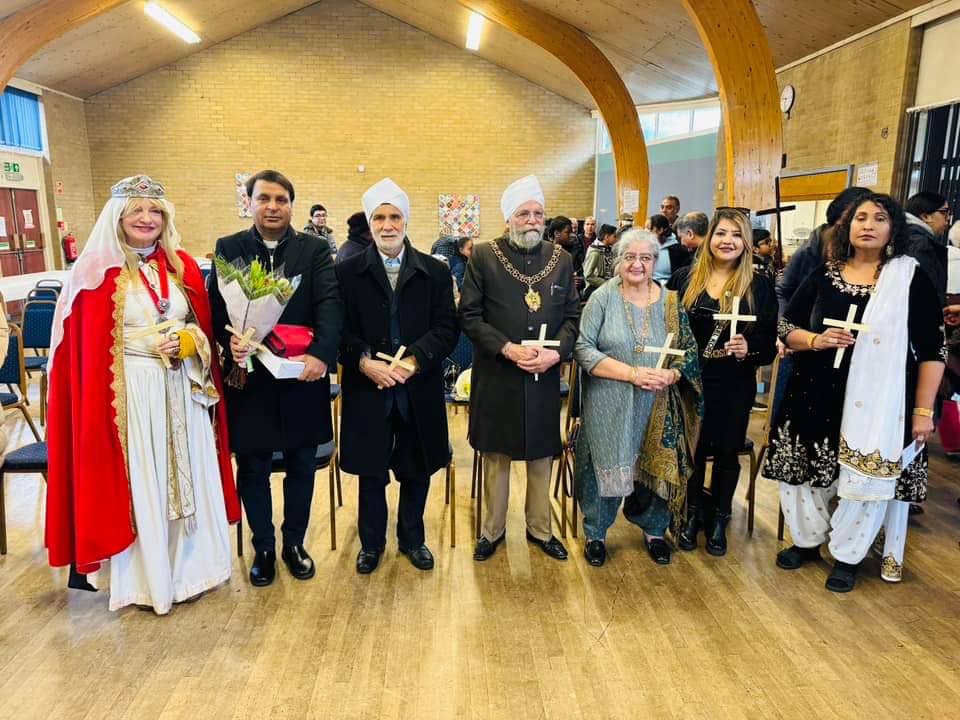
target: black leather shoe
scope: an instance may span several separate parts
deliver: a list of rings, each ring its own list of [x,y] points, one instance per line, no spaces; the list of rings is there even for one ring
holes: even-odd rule
[[[789,570],[794,570],[799,568],[806,562],[820,559],[820,545],[810,548],[801,548],[795,545],[778,552],[776,559],[776,565],[782,569]]]
[[[726,554],[727,550],[727,542],[725,531],[727,525],[731,517],[729,513],[723,513],[716,511],[710,523],[707,527],[706,536],[707,536],[706,549],[709,554],[716,556],[722,556]]]
[[[256,551],[254,560],[249,573],[249,577],[252,585],[259,587],[269,586],[274,580],[276,575],[276,554],[274,549],[266,552]]]
[[[380,559],[384,551],[384,546],[377,549],[362,549],[358,554],[356,564],[356,569],[359,574],[370,574],[378,567]]]
[[[536,538],[528,532],[526,534],[527,540],[537,545],[550,557],[557,560],[566,560],[568,556],[566,548],[563,545],[555,536],[551,536],[549,540],[543,541]]]
[[[76,564],[72,563],[70,566],[67,588],[81,590],[91,592],[97,592],[97,589],[88,582],[87,575],[80,573],[77,569]]]
[[[281,557],[292,575],[299,580],[306,580],[315,576],[315,566],[311,557],[306,551],[302,545],[295,545],[293,546],[285,546],[282,551]]]
[[[505,531],[499,538],[493,541],[489,541],[485,537],[481,537],[476,543],[473,556],[474,560],[480,562],[485,561],[492,557],[498,547],[505,539]]]
[[[670,564],[672,552],[668,543],[662,538],[648,538],[644,533],[644,542],[651,558],[658,564],[665,565]]]
[[[435,561],[431,552],[424,543],[415,549],[411,550],[400,547],[399,551],[408,557],[413,566],[420,570],[430,570],[434,568]]]
[[[584,555],[588,563],[593,566],[598,567],[602,566],[605,562],[606,558],[606,554],[605,543],[600,540],[591,540],[586,543],[584,550]]]
[[[692,551],[696,549],[698,545],[698,535],[702,527],[702,517],[700,508],[695,505],[690,505],[687,510],[687,518],[677,538],[677,544],[683,551]]]

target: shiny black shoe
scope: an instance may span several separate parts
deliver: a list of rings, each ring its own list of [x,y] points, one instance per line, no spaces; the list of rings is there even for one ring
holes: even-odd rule
[[[417,548],[410,550],[400,547],[399,552],[407,556],[413,566],[420,570],[430,570],[434,568],[435,561],[431,552],[424,543]]]
[[[315,576],[315,565],[311,557],[302,545],[294,545],[292,546],[285,546],[282,551],[281,556],[293,577],[299,580],[306,580]]]
[[[600,540],[592,540],[587,542],[584,548],[584,555],[588,563],[593,566],[598,567],[602,566],[605,562],[606,558],[606,554],[605,543]]]
[[[698,535],[702,528],[702,517],[700,508],[694,505],[690,505],[687,510],[687,518],[677,538],[677,544],[683,551],[692,551],[696,549],[698,545]]]
[[[378,567],[380,559],[385,549],[383,546],[377,549],[362,549],[358,554],[356,564],[356,569],[359,574],[370,574]]]
[[[729,513],[720,513],[719,511],[714,513],[714,516],[707,527],[706,536],[707,536],[706,547],[707,552],[714,556],[722,556],[726,554],[727,550],[727,541],[725,533],[726,527],[731,517]]]
[[[485,561],[492,557],[498,547],[505,539],[505,531],[498,539],[491,541],[482,536],[476,543],[473,556],[474,560],[480,562]]]
[[[648,553],[655,563],[662,565],[670,564],[672,553],[670,546],[663,538],[649,538],[644,532],[644,542],[647,549]]]
[[[97,592],[97,588],[88,582],[87,575],[80,573],[77,569],[76,564],[72,563],[70,566],[67,587],[71,589],[75,589],[90,592]]]
[[[566,560],[568,556],[566,548],[563,545],[555,536],[551,536],[549,540],[545,541],[539,540],[527,531],[526,536],[528,541],[537,545],[550,557],[557,560]]]
[[[789,570],[795,570],[800,568],[804,563],[821,559],[820,550],[820,545],[810,548],[802,548],[795,545],[778,552],[776,559],[776,565],[782,569]]]
[[[276,576],[276,554],[274,549],[269,551],[256,551],[254,560],[249,573],[250,583],[257,587],[263,587],[272,584]]]

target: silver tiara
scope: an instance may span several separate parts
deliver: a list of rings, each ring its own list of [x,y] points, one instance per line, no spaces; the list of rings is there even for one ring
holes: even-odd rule
[[[114,185],[111,190],[111,196],[114,198],[135,198],[133,197],[160,199],[164,197],[165,194],[163,186],[146,175],[137,175],[131,177],[125,178]]]

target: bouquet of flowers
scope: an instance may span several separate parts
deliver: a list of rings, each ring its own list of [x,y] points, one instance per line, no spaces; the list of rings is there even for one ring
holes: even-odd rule
[[[230,323],[225,328],[241,341],[241,347],[263,348],[261,342],[275,327],[285,307],[299,286],[301,277],[286,278],[282,265],[271,272],[267,270],[258,259],[248,263],[241,259],[232,263],[219,256],[213,260],[220,290],[225,303]],[[224,381],[232,387],[241,388],[245,386],[248,373],[254,370],[249,355],[244,365],[235,365]]]

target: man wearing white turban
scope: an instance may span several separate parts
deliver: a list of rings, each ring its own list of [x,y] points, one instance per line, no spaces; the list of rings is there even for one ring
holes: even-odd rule
[[[525,460],[527,481],[526,508],[527,538],[555,560],[567,559],[566,548],[552,535],[549,490],[552,458],[560,452],[560,361],[570,356],[577,334],[579,304],[571,257],[557,245],[543,240],[545,197],[536,176],[530,175],[512,183],[503,194],[500,204],[509,232],[489,243],[476,245],[465,275],[459,310],[463,329],[475,345],[468,434],[473,447],[484,455],[485,471],[483,527],[473,557],[480,562],[491,557],[505,537],[511,461]],[[544,324],[547,339],[560,342],[558,347],[522,346],[522,340],[537,339]]]
[[[432,474],[449,463],[450,453],[441,363],[457,345],[458,333],[450,273],[444,264],[412,247],[405,233],[410,211],[408,195],[388,177],[366,191],[361,199],[374,241],[364,251],[336,264],[336,272],[345,308],[345,319],[340,352],[342,371],[341,468],[359,477],[358,523],[361,547],[356,564],[357,573],[368,574],[376,570],[385,548],[388,516],[386,493],[390,470],[400,485],[397,527],[398,548],[420,571],[434,568],[434,558],[425,543],[423,513]],[[395,365],[382,357],[397,357],[399,351],[402,362]]]

